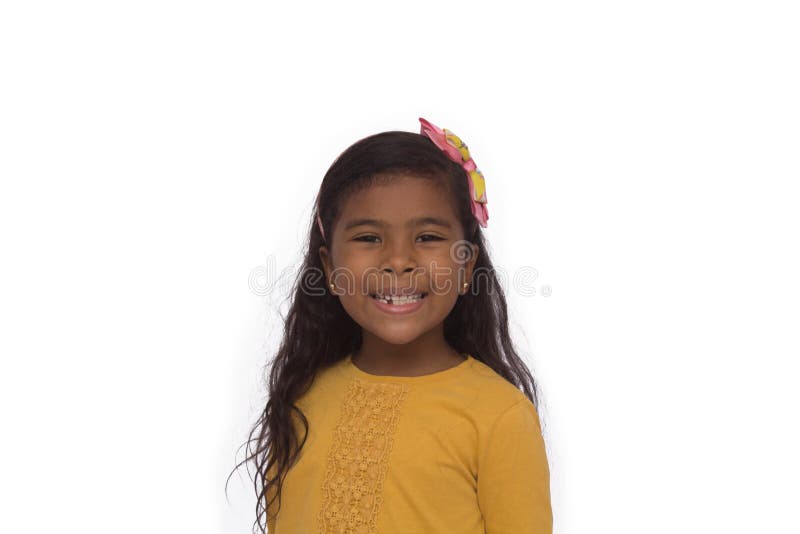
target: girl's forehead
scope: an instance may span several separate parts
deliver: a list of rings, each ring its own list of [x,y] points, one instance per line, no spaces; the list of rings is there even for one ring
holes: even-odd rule
[[[460,226],[451,195],[442,185],[430,180],[418,178],[407,180],[394,180],[388,183],[378,183],[350,194],[344,200],[337,226],[345,230],[352,228],[358,221],[370,220],[377,226],[398,227],[428,223],[437,224],[455,229]]]
[[[397,203],[403,201],[407,203],[407,208],[412,206],[423,206],[428,209],[435,208],[442,210],[447,210],[451,209],[452,200],[450,192],[439,182],[424,178],[402,177],[386,182],[377,182],[359,190],[353,192],[346,197],[342,210],[343,214],[346,210],[361,210],[373,208],[381,208],[388,202]]]
[[[387,183],[376,183],[348,195],[343,202],[341,213],[341,219],[344,223],[347,219],[367,217],[385,219],[389,221],[401,221],[422,216],[430,216],[457,221],[452,196],[448,190],[440,184],[432,180],[419,178],[393,180]]]

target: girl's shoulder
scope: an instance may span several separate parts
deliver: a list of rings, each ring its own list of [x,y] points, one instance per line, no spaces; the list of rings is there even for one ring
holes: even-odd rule
[[[474,389],[477,393],[475,405],[489,414],[498,414],[519,403],[526,403],[532,404],[522,391],[485,363],[477,359],[473,359],[473,364],[468,379],[473,382],[467,386]]]
[[[341,389],[340,385],[346,378],[346,374],[344,371],[344,360],[339,360],[318,369],[317,369],[307,389],[300,397],[297,402],[299,406],[307,406],[328,401],[330,396],[335,395]]]

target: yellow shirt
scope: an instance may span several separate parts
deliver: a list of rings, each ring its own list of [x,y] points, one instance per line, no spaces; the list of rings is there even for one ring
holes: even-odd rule
[[[357,534],[551,534],[552,526],[548,463],[536,409],[520,390],[469,354],[462,363],[440,372],[416,377],[377,376],[355,367],[349,356],[318,373],[310,389],[297,403],[309,421],[308,437],[296,464],[289,469],[284,483],[281,507],[277,519],[268,523],[268,534],[352,533]],[[302,425],[298,420],[299,438],[303,436]]]

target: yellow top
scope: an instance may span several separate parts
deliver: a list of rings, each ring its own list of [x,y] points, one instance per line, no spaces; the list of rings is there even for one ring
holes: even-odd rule
[[[451,534],[551,534],[552,526],[548,463],[537,413],[531,401],[518,389],[472,355],[458,365],[436,373],[414,377],[380,376],[366,373],[353,364],[349,355],[318,373],[309,391],[296,403],[309,420],[308,436],[297,463],[290,468],[284,482],[281,506],[277,519],[268,523],[268,534],[350,533],[355,534]],[[299,438],[303,437],[303,428],[298,418]],[[277,509],[277,499],[269,513]]]

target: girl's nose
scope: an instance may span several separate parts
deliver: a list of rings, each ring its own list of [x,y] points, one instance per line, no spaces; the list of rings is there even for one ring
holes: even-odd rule
[[[386,249],[386,254],[383,259],[381,266],[381,271],[392,271],[395,273],[400,274],[413,271],[417,266],[417,262],[413,247],[399,240],[395,240],[393,243],[389,243]]]
[[[402,274],[406,272],[413,272],[417,266],[415,261],[409,257],[402,257],[396,256],[386,261],[382,264],[381,271],[392,272],[399,274]]]

